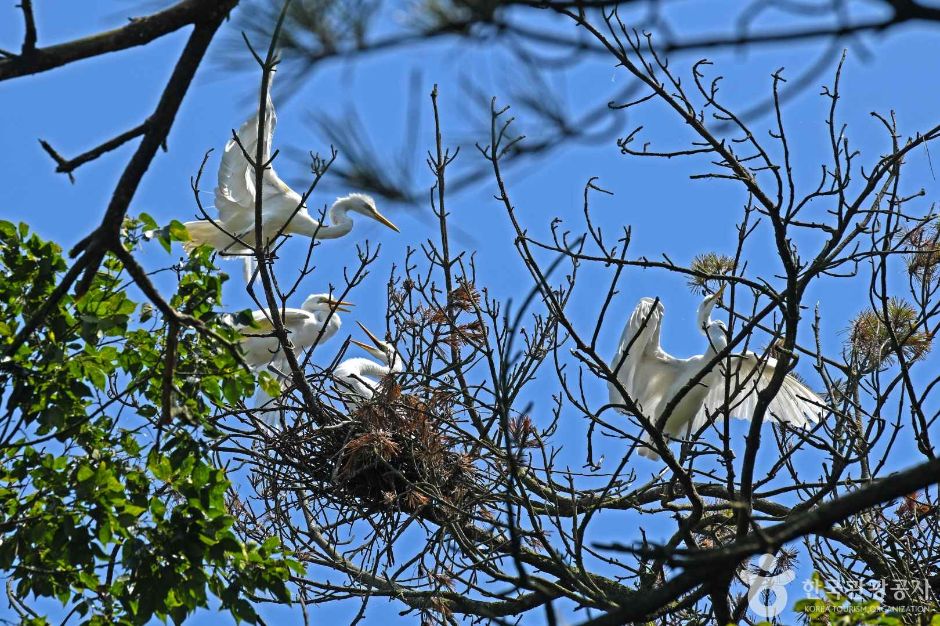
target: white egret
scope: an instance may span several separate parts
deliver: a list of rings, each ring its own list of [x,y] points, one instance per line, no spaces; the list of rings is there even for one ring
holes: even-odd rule
[[[354,340],[350,341],[362,348],[371,355],[379,359],[380,363],[364,358],[351,358],[343,361],[333,370],[333,377],[341,394],[353,398],[358,402],[370,400],[379,388],[380,382],[386,375],[403,371],[404,367],[403,359],[392,344],[380,340],[363,325],[356,322],[374,345],[370,345]]]
[[[300,308],[279,309],[284,327],[288,330],[295,354],[299,355],[314,344],[318,338],[320,343],[329,339],[337,333],[342,325],[338,312],[348,312],[351,303],[334,299],[331,294],[313,294],[307,298]],[[274,326],[267,310],[257,310],[252,313],[255,326],[245,326],[238,328],[242,336],[240,343],[246,361],[251,367],[258,369],[273,363],[285,368],[284,355],[277,337],[273,336]]]
[[[727,345],[727,328],[723,322],[711,320],[711,313],[722,292],[723,286],[717,293],[707,296],[698,308],[697,327],[708,339],[709,345],[705,353],[684,359],[677,358],[665,352],[659,344],[664,308],[661,303],[651,298],[643,298],[634,310],[624,329],[618,349],[611,364],[611,369],[623,388],[651,422],[655,425],[672,399]],[[760,357],[752,351],[730,355],[731,367],[723,360],[685,394],[669,415],[663,427],[664,434],[673,437],[687,437],[695,433],[724,406],[726,398],[726,379],[730,378],[728,407],[730,415],[751,420],[757,401],[757,393],[768,385],[777,365],[776,359]],[[820,420],[824,412],[824,404],[818,396],[792,376],[787,374],[778,393],[771,401],[767,413],[767,419],[802,427]],[[610,403],[623,406],[624,401],[616,386],[609,383]],[[651,447],[640,445],[639,454],[657,460],[659,456]],[[650,442],[649,435],[645,431],[640,441]]]
[[[248,246],[255,245],[255,220],[256,176],[254,168],[245,157],[246,153],[254,160],[257,149],[259,119],[257,112],[241,126],[237,133],[238,140],[232,138],[226,144],[218,173],[218,182],[215,192],[215,204],[218,215],[217,221],[199,220],[184,223],[190,238],[184,245],[187,252],[205,243],[223,253],[243,256],[246,282],[250,280],[254,265],[254,259]],[[278,176],[272,164],[268,164],[264,172],[262,186],[262,229],[264,246],[270,244],[279,234],[288,235],[294,234],[322,239],[342,238],[352,230],[353,222],[348,213],[359,213],[398,232],[398,228],[377,210],[374,200],[369,195],[354,193],[337,199],[327,213],[330,223],[326,225],[311,217],[303,198]],[[276,116],[269,94],[265,119],[265,142],[263,160],[267,163],[270,159]]]

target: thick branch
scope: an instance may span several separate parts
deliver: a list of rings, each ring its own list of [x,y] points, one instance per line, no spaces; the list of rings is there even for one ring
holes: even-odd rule
[[[692,553],[688,552],[680,559],[674,559],[674,565],[686,567],[685,571],[654,592],[641,603],[613,611],[597,619],[584,622],[582,626],[599,626],[607,624],[620,624],[641,619],[677,599],[683,594],[713,578],[718,572],[732,570],[746,558],[775,549],[790,541],[812,534],[824,534],[839,523],[863,511],[940,482],[940,459],[935,459],[869,484],[846,495],[809,510],[785,522],[751,533],[742,539],[717,549]],[[669,594],[661,593],[669,589]]]
[[[39,73],[79,60],[146,44],[190,24],[202,24],[215,22],[237,4],[237,0],[226,0],[218,2],[211,0],[185,0],[164,10],[145,17],[134,18],[125,26],[69,42],[42,48],[36,48],[26,51],[25,47],[29,40],[29,30],[24,45],[24,54],[0,60],[0,81],[21,76]],[[29,3],[23,2],[24,13]]]
[[[136,189],[160,146],[165,144],[167,136],[192,79],[225,15],[225,11],[219,10],[212,21],[197,26],[193,31],[153,114],[147,123],[148,128],[142,140],[119,180],[105,214],[98,228],[73,248],[72,257],[85,252],[69,270],[39,311],[29,319],[7,348],[7,353],[12,354],[43,322],[45,316],[69,290],[83,271],[84,275],[74,291],[80,296],[87,288],[106,252],[110,249],[120,256],[123,250],[120,238],[120,228]],[[237,0],[226,0],[223,6],[230,8],[236,4]]]
[[[93,241],[100,240],[102,244],[100,254],[106,248],[118,244],[120,228],[130,203],[142,179],[158,150],[165,142],[183,99],[202,60],[224,16],[220,11],[213,20],[199,25],[193,30],[156,108],[148,123],[148,127],[136,151],[128,163],[119,180],[100,225],[94,233],[75,246],[70,253],[73,257],[87,248]],[[88,252],[93,255],[91,271],[98,269],[92,251]],[[225,4],[232,6],[235,0],[228,0]]]
[[[32,54],[35,50],[37,39],[37,34],[31,0],[21,0],[20,7],[24,15],[24,26],[25,30],[22,51],[23,56]]]

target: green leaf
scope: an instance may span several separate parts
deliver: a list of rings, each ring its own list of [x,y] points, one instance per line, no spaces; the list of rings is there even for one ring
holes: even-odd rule
[[[278,398],[281,394],[281,387],[279,381],[273,377],[268,371],[263,371],[259,373],[258,381],[259,385],[266,395],[271,398]]]
[[[159,228],[157,223],[152,216],[147,213],[143,212],[139,215],[139,219],[142,225],[145,230],[154,231]],[[149,237],[145,231],[145,236],[149,239],[152,234]]]
[[[172,220],[168,228],[169,234],[172,240],[183,242],[190,239],[188,231],[183,223],[182,223],[177,220]]]
[[[0,345],[8,342],[34,310],[49,308],[43,325],[14,353],[3,355],[4,409],[13,419],[0,456],[0,518],[5,526],[0,542],[0,568],[16,593],[41,607],[53,598],[67,605],[83,624],[143,624],[154,616],[182,621],[200,607],[215,606],[253,620],[251,605],[235,601],[267,592],[284,599],[290,561],[259,548],[245,546],[235,537],[224,499],[229,480],[212,456],[213,443],[223,435],[210,420],[251,391],[254,381],[218,343],[186,328],[182,329],[172,383],[180,417],[171,424],[152,424],[163,402],[166,323],[161,313],[128,288],[123,262],[109,252],[79,300],[67,295],[52,304],[47,300],[69,266],[60,246],[31,234],[27,225],[0,221]],[[173,274],[178,280],[170,299],[179,310],[198,317],[218,332],[235,340],[235,331],[219,322],[224,277],[212,264],[210,250],[193,253]],[[124,219],[121,230],[126,250],[135,250],[143,238],[156,237],[164,247],[186,237],[185,227],[177,221],[160,230],[150,215]],[[42,440],[41,449],[22,442]],[[41,616],[24,623],[46,624]]]

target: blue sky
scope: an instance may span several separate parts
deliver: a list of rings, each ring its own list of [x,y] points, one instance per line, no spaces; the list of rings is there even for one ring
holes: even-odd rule
[[[73,156],[141,122],[155,104],[186,34],[178,33],[146,46],[39,75],[0,83],[0,182],[4,190],[0,218],[30,223],[39,233],[68,247],[96,226],[132,146],[126,146],[77,170],[75,185],[59,174],[36,140],[47,139],[62,155]],[[610,236],[627,223],[634,229],[631,256],[660,257],[664,252],[681,265],[703,251],[733,252],[744,195],[732,184],[689,180],[705,163],[692,160],[644,160],[621,156],[614,140],[642,123],[646,135],[662,147],[678,146],[689,136],[674,115],[654,103],[635,110],[605,143],[569,147],[509,172],[510,193],[529,232],[545,236],[552,217],[560,217],[579,232],[582,188],[592,175],[615,196],[595,196],[592,215]],[[406,131],[412,73],[418,76],[421,130],[414,160],[403,162],[423,188],[433,183],[421,156],[431,140],[429,91],[434,83],[440,83],[445,142],[462,144],[461,165],[480,161],[471,141],[487,141],[468,120],[486,114],[483,104],[464,97],[458,84],[470,78],[505,104],[512,104],[514,69],[508,55],[491,45],[444,41],[399,53],[371,56],[361,62],[325,65],[280,107],[275,146],[325,152],[329,145],[310,123],[310,111],[340,115],[354,105],[382,159],[395,163]],[[909,135],[938,123],[940,91],[927,86],[940,72],[940,56],[933,54],[938,34],[921,27],[903,27],[881,38],[863,38],[870,55],[850,47],[843,75],[841,110],[854,146],[871,162],[889,147],[870,111],[895,112],[903,134]],[[211,63],[201,69],[169,136],[169,153],[159,153],[132,204],[131,213],[150,212],[159,222],[192,219],[196,210],[188,184],[207,149],[216,149],[203,187],[210,192],[218,154],[230,133],[251,113],[257,78],[245,51],[243,73],[224,75]],[[301,291],[323,291],[355,257],[351,241],[363,237],[382,244],[380,262],[365,284],[350,299],[359,304],[343,331],[356,319],[371,327],[383,326],[382,302],[370,302],[370,294],[383,293],[391,262],[401,262],[404,249],[435,235],[427,210],[385,204],[380,208],[402,228],[398,236],[375,224],[357,225],[351,238],[323,244],[318,269]],[[515,297],[528,277],[512,246],[513,235],[501,206],[492,199],[493,184],[488,181],[449,198],[452,219],[469,235],[457,244],[475,252],[481,282],[497,298]],[[601,340],[612,354],[623,323],[640,296],[660,296],[666,306],[663,347],[680,357],[701,352],[705,345],[692,324],[699,296],[690,293],[682,277],[649,270],[629,274]],[[731,106],[745,106],[769,95],[771,72],[785,66],[788,77],[797,75],[821,48],[816,44],[713,53],[711,73],[725,76],[723,92]],[[134,3],[97,1],[36,3],[41,46],[121,24],[126,16],[145,12]],[[815,182],[826,146],[825,105],[814,86],[787,103],[784,116],[796,157],[796,175],[806,188]],[[572,112],[604,102],[629,78],[608,60],[591,57],[551,84]],[[807,302],[820,301],[825,349],[837,355],[849,318],[867,305],[858,283],[827,282],[809,293]],[[590,267],[576,292],[573,317],[585,330],[592,325],[606,272]],[[922,150],[909,159],[908,191],[923,187],[928,195],[915,208],[925,212],[939,191]],[[685,24],[722,26],[728,19],[704,3],[684,2],[670,16],[677,31]],[[775,268],[768,233],[760,229],[747,252],[753,275],[771,275]],[[0,9],[0,48],[16,49],[21,35],[18,10],[11,4]],[[583,423],[573,414],[559,434],[573,465],[583,459]],[[226,302],[235,310],[249,306],[233,264]],[[282,176],[295,185],[304,183],[305,165],[282,158],[276,163]],[[349,619],[358,607],[316,608],[315,620]],[[375,604],[366,622],[378,624],[398,614]],[[146,251],[144,259],[155,268],[173,260],[158,249]],[[544,370],[533,395],[543,397],[552,388],[551,371]],[[341,189],[316,192],[312,206],[328,205]],[[752,125],[765,138],[771,120],[759,117]],[[640,476],[659,470],[659,466],[638,459]],[[300,623],[297,615],[278,610],[279,623]],[[600,403],[606,391],[600,382],[589,389]],[[686,69],[694,57],[676,57],[674,67]],[[813,371],[804,363],[797,369],[813,382]],[[196,623],[217,623],[214,616],[203,616]],[[212,58],[218,62],[222,47],[215,45]],[[521,131],[537,134],[520,119]],[[615,533],[620,519],[607,527]]]

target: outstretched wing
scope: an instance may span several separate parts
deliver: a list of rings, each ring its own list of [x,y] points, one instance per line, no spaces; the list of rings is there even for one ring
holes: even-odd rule
[[[751,419],[757,404],[758,392],[768,386],[777,366],[777,360],[770,358],[762,358],[752,352],[732,356],[730,368],[723,362],[719,371],[723,374],[711,388],[692,425],[693,432],[699,429],[725,404],[726,396],[725,380],[729,380],[728,391],[729,414],[742,419]],[[787,375],[778,393],[770,402],[766,419],[802,428],[820,421],[826,412],[826,405],[817,395],[792,375]]]
[[[611,370],[630,397],[639,403],[644,412],[650,417],[653,413],[668,385],[664,379],[672,376],[675,359],[662,350],[660,343],[660,333],[664,310],[661,303],[651,298],[643,298],[637,305],[624,328],[618,348],[610,365]],[[610,403],[615,404],[623,404],[623,400],[616,385],[609,382]]]
[[[221,221],[229,231],[244,237],[249,236],[253,229],[256,191],[255,171],[245,154],[253,160],[257,151],[259,115],[255,113],[238,130],[235,137],[226,144],[219,169],[215,200]],[[286,218],[301,204],[301,196],[289,187],[278,175],[272,165],[268,165],[263,176],[261,192],[265,223],[271,222],[277,229]],[[273,136],[277,121],[276,113],[269,93],[267,97],[267,111],[265,115],[263,161],[268,163],[272,152]]]
[[[218,172],[216,194],[216,204],[222,221],[228,224],[233,217],[237,218],[236,212],[252,208],[254,201],[254,171],[245,155],[249,154],[253,159],[257,150],[259,117],[257,112],[243,123],[236,133],[237,141],[234,136],[226,143]],[[269,94],[268,93],[264,127],[265,141],[263,158],[266,162],[270,157],[274,129],[276,125],[276,114]]]

